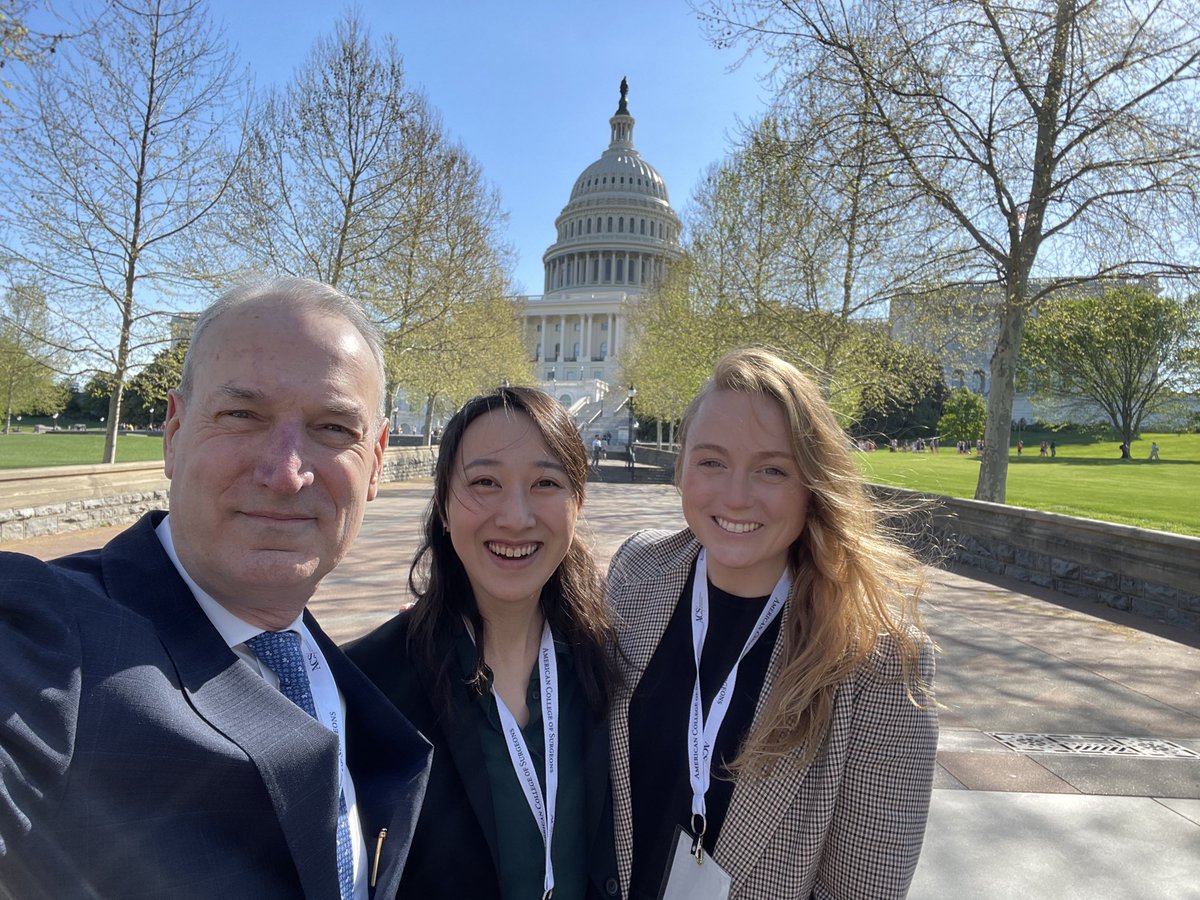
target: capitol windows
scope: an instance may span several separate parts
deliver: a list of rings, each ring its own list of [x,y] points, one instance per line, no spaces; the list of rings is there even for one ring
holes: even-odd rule
[[[606,258],[604,264],[604,282],[611,282],[612,278],[612,262],[611,258]]]
[[[618,232],[623,233],[624,231],[624,221],[623,217],[619,217],[618,222]]]
[[[613,219],[610,215],[607,220],[607,230],[610,234],[613,230]]]
[[[573,325],[574,332],[581,332],[581,323],[577,321]]]
[[[640,221],[640,235],[646,235],[646,221],[643,217]]]
[[[601,322],[600,329],[602,331],[609,331],[609,323],[606,319],[606,321]]]
[[[574,236],[574,223],[572,222],[569,227],[569,236],[572,237]]]
[[[575,370],[571,369],[566,369],[564,375],[565,381],[575,381]]]
[[[586,230],[587,234],[590,234],[592,230],[590,217],[587,221],[587,225]]]
[[[605,341],[600,343],[600,352],[599,354],[602,359],[606,359],[608,354],[608,343],[609,342]]]

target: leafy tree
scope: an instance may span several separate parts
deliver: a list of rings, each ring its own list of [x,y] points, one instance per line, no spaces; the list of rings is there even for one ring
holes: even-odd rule
[[[474,395],[491,390],[504,381],[519,384],[532,381],[532,370],[523,342],[523,323],[518,306],[497,291],[459,307],[449,319],[414,333],[412,342],[401,348],[389,346],[389,355],[397,380],[412,399],[423,403],[425,411],[424,435],[431,439],[433,418],[437,411],[454,411]]]
[[[912,346],[885,339],[877,342],[878,349],[872,354],[877,367],[886,372],[888,376],[865,386],[856,418],[850,429],[853,434],[864,437],[883,434],[889,437],[902,438],[931,437],[939,434],[938,426],[949,391],[943,379],[940,364],[934,355]]]
[[[1194,125],[1200,110],[1195,84],[1200,68],[1200,25],[1191,0],[1131,4],[1116,0],[1066,0],[998,6],[989,0],[915,4],[904,0],[715,0],[707,5],[710,35],[721,46],[741,42],[764,49],[775,63],[780,93],[803,97],[815,78],[832,98],[843,84],[862,88],[865,106],[846,93],[841,117],[863,114],[867,128],[888,144],[898,196],[910,191],[921,198],[907,212],[962,282],[994,280],[1002,291],[990,368],[986,448],[975,497],[1003,503],[1008,460],[1006,450],[1018,358],[1027,317],[1046,293],[1069,282],[1142,275],[1184,276],[1198,272],[1188,228],[1200,211],[1200,137]]]
[[[169,391],[178,387],[188,343],[184,341],[159,351],[151,362],[139,371],[128,383],[124,398],[123,416],[126,420],[152,424],[164,420]]]
[[[56,325],[57,345],[93,371],[106,371],[111,387],[103,461],[114,462],[123,391],[143,352],[160,341],[156,322],[179,289],[197,286],[185,238],[209,215],[229,184],[232,165],[225,150],[239,141],[245,78],[235,71],[234,58],[198,0],[112,0],[97,23],[60,51],[55,66],[33,69],[29,105],[19,110],[19,126],[10,130],[10,175],[1,186],[12,226],[4,251],[46,285]]]
[[[1139,432],[1146,414],[1166,407],[1200,375],[1200,304],[1194,299],[1183,303],[1134,286],[1107,290],[1104,294],[1058,299],[1044,307],[1027,325],[1021,360],[1030,384],[1041,396],[1061,401],[1068,416],[1090,405],[1098,406],[1124,441],[1131,442]]]
[[[984,438],[987,414],[987,405],[982,397],[965,388],[955,388],[945,402],[942,415],[937,425],[939,434],[946,440],[974,442]],[[1006,437],[1004,443],[1004,451],[1007,455],[1008,442]]]
[[[47,311],[45,293],[32,285],[15,285],[6,292],[0,311],[0,392],[4,405],[4,433],[10,433],[13,415],[35,412],[45,408],[58,409],[64,400],[64,393],[57,381],[58,355],[45,342]]]

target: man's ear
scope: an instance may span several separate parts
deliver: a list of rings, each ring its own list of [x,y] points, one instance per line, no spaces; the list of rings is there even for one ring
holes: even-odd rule
[[[388,444],[389,422],[384,418],[380,421],[378,437],[374,440],[372,449],[374,456],[373,470],[368,487],[367,500],[371,501],[376,497],[381,476],[384,453]]]
[[[163,426],[163,437],[164,471],[167,478],[172,478],[174,465],[175,449],[174,439],[181,426],[181,420],[184,413],[185,401],[177,390],[171,390],[168,394],[166,417]]]

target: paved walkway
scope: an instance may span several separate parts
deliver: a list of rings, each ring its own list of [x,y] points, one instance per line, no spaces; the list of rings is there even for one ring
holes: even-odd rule
[[[923,854],[910,896],[919,900],[1026,898],[1118,900],[1125,898],[1200,898],[1200,637],[1007,580],[980,580],[976,572],[937,572],[928,595],[926,621],[941,650],[937,680],[941,728],[935,789]],[[346,561],[326,579],[311,608],[336,640],[348,640],[388,618],[407,601],[406,580],[431,486],[420,482],[389,485],[369,508],[363,531]],[[676,491],[667,485],[592,484],[584,518],[597,555],[604,563],[629,532],[642,527],[673,527],[682,523]],[[103,543],[114,529],[4,546],[47,557]],[[1001,743],[993,734],[1015,735],[1018,750]]]

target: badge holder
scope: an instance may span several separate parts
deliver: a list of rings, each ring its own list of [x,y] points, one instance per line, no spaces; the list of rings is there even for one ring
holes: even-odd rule
[[[659,900],[728,900],[731,890],[731,877],[703,848],[705,825],[703,816],[693,816],[693,828],[697,819],[701,820],[696,835],[681,826],[677,826],[671,856],[659,894]]]

